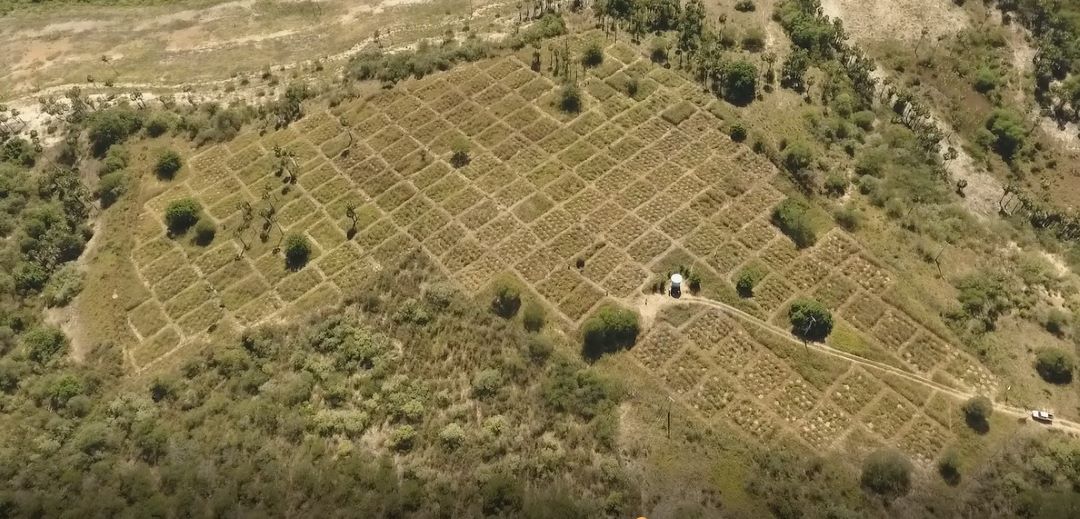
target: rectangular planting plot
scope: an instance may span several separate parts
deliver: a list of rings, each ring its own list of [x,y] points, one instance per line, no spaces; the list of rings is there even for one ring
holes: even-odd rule
[[[315,268],[308,267],[296,272],[289,273],[283,280],[279,282],[275,288],[278,295],[282,300],[289,302],[295,301],[312,288],[317,285],[322,281],[322,277]]]
[[[156,300],[150,299],[131,310],[128,314],[128,321],[138,334],[140,336],[145,338],[151,336],[160,330],[168,324],[167,317]]]
[[[918,409],[904,398],[890,391],[886,391],[876,403],[867,410],[862,420],[867,429],[875,432],[884,438],[891,439],[897,435],[905,424],[917,416]]]
[[[604,297],[604,293],[588,283],[581,283],[559,303],[559,308],[573,321],[578,321],[594,306]]]
[[[831,400],[850,414],[857,414],[874,399],[877,394],[886,387],[879,380],[860,368],[853,368],[835,387],[830,396]]]

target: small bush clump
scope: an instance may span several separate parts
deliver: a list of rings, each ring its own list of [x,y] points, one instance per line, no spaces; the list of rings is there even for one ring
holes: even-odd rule
[[[173,179],[182,166],[182,160],[179,154],[172,150],[167,150],[160,155],[155,165],[155,172],[158,177],[164,179]]]
[[[200,219],[201,207],[199,203],[193,199],[189,198],[184,198],[172,202],[167,206],[164,217],[166,226],[172,234],[183,234],[195,224]]]
[[[1041,377],[1048,382],[1055,384],[1067,384],[1072,381],[1073,372],[1075,369],[1075,362],[1072,357],[1060,349],[1047,347],[1038,351],[1036,357],[1035,368]]]
[[[208,219],[203,218],[199,220],[195,227],[195,233],[194,240],[196,244],[204,246],[210,244],[216,236],[216,225]]]
[[[800,248],[809,247],[816,242],[816,234],[812,226],[808,215],[809,207],[807,203],[801,199],[789,198],[777,205],[772,214],[771,221]]]
[[[304,236],[297,234],[291,234],[286,238],[284,246],[286,265],[290,270],[298,270],[306,265],[310,258],[311,250],[311,246],[308,240]]]
[[[638,315],[634,311],[619,307],[609,306],[604,306],[585,322],[582,327],[583,352],[587,358],[595,359],[606,353],[612,352],[632,346],[635,342],[639,331]]]

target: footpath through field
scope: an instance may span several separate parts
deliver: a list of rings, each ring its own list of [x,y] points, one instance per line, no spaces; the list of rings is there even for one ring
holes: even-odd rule
[[[961,400],[971,399],[975,394],[949,387],[917,374],[882,363],[860,357],[834,348],[825,344],[814,342],[805,342],[795,339],[789,331],[764,321],[744,311],[725,303],[688,294],[684,294],[681,299],[663,298],[664,305],[680,302],[689,302],[719,309],[737,318],[751,323],[793,344],[798,344],[825,354],[873,369],[887,372]],[[994,411],[1021,418],[1030,418],[1030,410],[1014,407],[994,401]],[[1048,427],[1065,431],[1075,434],[1080,434],[1080,424],[1057,417]]]

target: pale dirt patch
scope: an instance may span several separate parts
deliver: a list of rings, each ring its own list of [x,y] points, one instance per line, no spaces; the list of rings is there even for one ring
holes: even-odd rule
[[[940,36],[956,33],[970,25],[970,19],[962,8],[956,7],[950,0],[822,0],[821,4],[824,14],[830,17],[839,17],[843,22],[845,30],[856,39],[866,41],[895,40],[913,42],[919,40],[924,29],[927,31],[927,40],[933,40]]]

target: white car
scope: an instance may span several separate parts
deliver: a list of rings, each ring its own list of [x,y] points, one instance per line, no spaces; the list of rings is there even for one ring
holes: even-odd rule
[[[1047,423],[1052,423],[1054,416],[1052,413],[1042,410],[1032,410],[1031,413],[1032,418],[1037,421]]]

